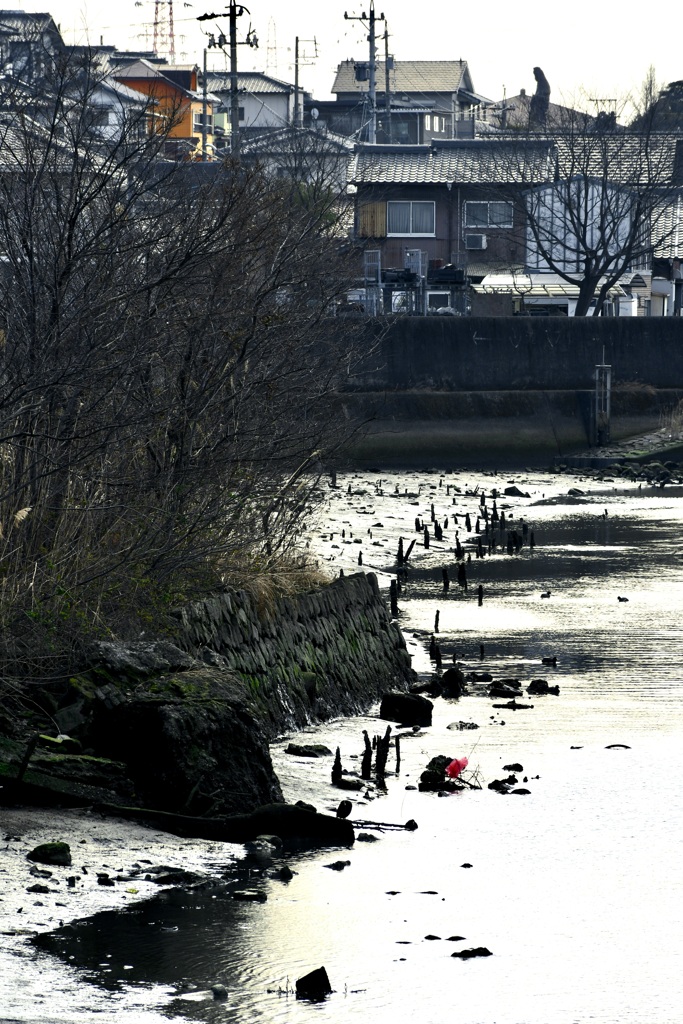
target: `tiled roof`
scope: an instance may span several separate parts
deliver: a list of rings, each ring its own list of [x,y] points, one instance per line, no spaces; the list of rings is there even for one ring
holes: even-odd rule
[[[290,94],[295,90],[293,85],[274,78],[259,72],[237,72],[238,89],[251,93]],[[231,77],[229,72],[207,72],[208,87],[214,91],[230,90],[231,85]],[[301,87],[299,92],[303,94]]]
[[[390,88],[393,93],[455,93],[461,88],[471,88],[466,61],[395,61],[393,69],[390,69]],[[332,93],[359,93],[368,89],[368,83],[356,81],[355,66],[364,62],[348,60],[339,65],[332,89]],[[378,61],[376,77],[378,91],[383,92],[385,81],[385,63]]]
[[[526,180],[542,181],[552,179],[554,167],[553,146],[546,140],[528,143],[520,153],[519,143],[496,139],[479,140],[455,140],[418,146],[401,146],[365,145],[359,146],[350,167],[349,180],[352,184],[434,184],[499,183],[522,182]]]
[[[683,259],[683,199],[680,195],[667,204],[653,227],[654,258],[671,259]]]
[[[360,145],[350,169],[350,182],[357,184],[519,183],[531,188],[553,182],[556,172],[561,180],[586,176],[600,180],[605,174],[611,183],[650,190],[659,187],[668,191],[676,179],[676,140],[669,135],[651,136],[646,140],[635,134],[617,133],[606,138],[604,133],[590,133],[553,139],[541,136],[490,136],[478,139],[433,140],[431,145]]]

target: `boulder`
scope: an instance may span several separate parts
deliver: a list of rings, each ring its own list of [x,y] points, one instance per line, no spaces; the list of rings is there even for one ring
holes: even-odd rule
[[[419,694],[391,692],[384,695],[381,702],[379,715],[381,719],[397,722],[402,725],[409,725],[428,726],[432,724],[433,703]]]
[[[96,700],[86,740],[99,754],[125,764],[129,777],[133,780],[137,801],[142,806],[197,815],[231,815],[280,800],[283,796],[274,772],[266,737],[255,716],[240,700],[231,683],[209,668],[201,667],[182,672],[175,678],[162,678],[137,686],[126,699],[113,705]]]
[[[27,859],[40,863],[62,866],[70,866],[72,862],[70,848],[66,842],[54,841],[37,846],[27,854]]]
[[[550,686],[546,680],[540,679],[532,680],[527,688],[527,693],[534,695],[549,695],[547,694],[559,695],[559,685]]]
[[[449,667],[443,674],[441,678],[442,694],[445,697],[458,698],[465,692],[465,677],[462,671],[456,667]]]

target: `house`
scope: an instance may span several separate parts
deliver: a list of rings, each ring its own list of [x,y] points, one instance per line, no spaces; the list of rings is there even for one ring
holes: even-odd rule
[[[532,312],[547,314],[585,312],[593,298],[606,315],[671,314],[681,310],[681,260],[683,256],[683,186],[679,182],[683,143],[662,134],[645,140],[636,133],[595,131],[562,138],[503,135],[471,140],[435,140],[423,146],[357,145],[350,171],[350,184],[356,191],[355,236],[366,245],[364,280],[375,308],[397,308],[396,291],[404,292],[398,303],[411,312],[425,312],[437,305],[467,307],[461,291],[469,281],[472,310],[481,314]]]
[[[289,126],[278,129],[270,129],[251,136],[241,146],[241,157],[244,163],[258,163],[269,175],[305,182],[329,189],[340,195],[345,194],[349,161],[353,155],[354,144],[348,138],[312,128],[300,128]]]
[[[50,60],[58,53],[64,51],[65,47],[58,27],[49,14],[31,14],[15,10],[2,10],[0,14],[0,66],[4,74],[8,74],[25,85],[32,86],[43,78]]]
[[[526,253],[526,224],[519,205],[513,200],[514,188],[523,189],[523,176],[514,160],[504,158],[517,143],[496,139],[435,140],[423,146],[357,145],[348,178],[356,193],[355,237],[366,244],[366,287],[381,290],[384,309],[397,308],[397,299],[391,292],[411,292],[398,300],[399,304],[407,302],[414,313],[444,306],[464,310],[467,279],[483,278],[487,272],[524,265]],[[553,174],[552,146],[545,139],[527,145],[527,160],[534,165],[536,176]]]
[[[116,81],[151,98],[155,105],[153,118],[168,135],[165,149],[168,159],[213,159],[215,152],[215,136],[213,120],[213,108],[219,101],[214,95],[199,88],[198,83],[199,68],[194,65],[178,65],[156,64],[145,58],[140,59],[114,67],[113,76]],[[206,123],[203,117],[206,109]]]
[[[237,72],[239,126],[241,138],[247,140],[252,135],[260,135],[269,130],[278,130],[295,124],[295,102],[301,112],[303,100],[308,96],[301,90],[296,90],[294,85],[287,83],[261,72]],[[225,138],[230,134],[231,76],[229,72],[208,71],[207,76],[207,89],[220,100],[214,112],[215,124],[223,130]]]
[[[434,139],[448,139],[458,137],[473,137],[479,110],[489,102],[475,93],[467,63],[463,61],[397,61],[390,58],[388,62],[378,61],[376,68],[376,112],[377,142],[389,144],[425,144]],[[335,101],[311,101],[306,107],[306,124],[311,116],[316,118],[336,133],[352,136],[361,141],[368,139],[369,107],[369,76],[367,63],[350,61],[339,64],[332,91],[337,96]]]

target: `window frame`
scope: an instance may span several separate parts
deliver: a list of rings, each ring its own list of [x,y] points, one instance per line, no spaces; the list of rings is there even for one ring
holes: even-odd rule
[[[386,214],[386,237],[436,237],[436,205],[435,201],[425,200],[388,200]],[[410,230],[406,232],[389,230],[390,220],[390,207],[393,205],[410,205]],[[433,227],[432,231],[426,232],[413,231],[413,206],[419,203],[423,205],[430,205],[432,209],[432,223]]]
[[[463,215],[463,229],[467,231],[484,231],[502,229],[509,229],[514,227],[514,207],[512,202],[501,200],[465,200],[463,204],[464,208]],[[468,216],[468,207],[473,205],[482,206],[486,206],[486,224],[471,222]],[[490,207],[493,206],[504,206],[509,208],[509,220],[501,223],[492,221]]]

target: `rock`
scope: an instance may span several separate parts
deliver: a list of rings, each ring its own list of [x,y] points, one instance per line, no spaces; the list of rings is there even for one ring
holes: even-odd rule
[[[198,873],[180,868],[174,869],[163,871],[153,877],[153,881],[159,885],[194,885],[204,880],[204,876]]]
[[[514,699],[504,704],[493,704],[492,707],[496,709],[509,709],[513,710],[532,709],[534,705],[530,704],[517,703]]]
[[[296,756],[315,758],[323,756],[332,755],[333,751],[323,744],[300,744],[290,743],[285,750],[286,753]]]
[[[204,666],[177,673],[179,677],[155,681],[156,691],[141,686],[126,700],[111,708],[96,700],[93,708],[92,721],[86,740],[99,754],[125,763],[142,806],[163,810],[186,809],[190,815],[204,816],[210,808],[213,815],[228,815],[283,799],[273,768],[266,736],[254,716],[236,696],[234,686],[213,670]]]
[[[424,937],[426,941],[440,941],[441,937],[437,935],[433,934],[429,934]]]
[[[50,891],[49,887],[43,884],[39,883],[35,883],[25,890],[30,893],[44,894],[48,894]]]
[[[486,957],[492,955],[491,951],[485,947],[476,947],[454,952],[451,956],[463,959],[467,959],[477,957]]]
[[[477,723],[460,721],[458,722],[450,723],[447,727],[448,730],[456,730],[460,731],[478,729],[479,727]]]
[[[267,901],[267,894],[263,891],[248,889],[250,890],[235,890],[231,892],[231,898],[238,901],[247,902],[254,902],[263,903]]]
[[[323,867],[333,870],[338,871],[344,870],[346,866],[350,866],[351,862],[348,860],[343,861],[339,860],[328,864],[323,865]]]
[[[548,694],[559,695],[559,685],[550,686],[546,680],[540,679],[530,681],[530,683],[526,692],[535,695],[546,695]]]
[[[442,674],[441,681],[442,693],[444,697],[448,697],[459,698],[465,691],[465,677],[462,671],[456,667],[450,667]]]
[[[507,496],[529,498],[531,494],[523,491],[515,485],[512,485],[505,488],[503,493]]]
[[[70,866],[72,862],[71,857],[70,848],[68,844],[63,842],[56,841],[39,845],[27,854],[27,859],[41,863],[63,866]]]
[[[325,967],[321,967],[296,980],[295,986],[297,999],[304,999],[312,1001],[320,1001],[324,1000],[326,996],[332,993],[331,987]]]
[[[220,984],[215,984],[210,987],[210,990],[213,996],[214,1000],[219,1001],[225,1001],[228,997],[228,990],[224,985]]]
[[[357,841],[362,842],[366,842],[370,843],[378,841],[378,837],[371,833],[364,832],[360,832],[356,837]]]
[[[120,642],[101,641],[94,644],[91,651],[91,662],[109,673],[133,679],[148,675],[191,668],[196,663],[194,659],[171,643],[165,641],[120,643]]]
[[[381,702],[379,715],[381,719],[397,722],[404,725],[428,726],[432,724],[432,714],[433,706],[432,702],[417,694],[396,692],[391,692],[384,695]]]
[[[492,674],[486,671],[482,672],[471,672],[471,678],[473,682],[491,682],[493,678]]]
[[[97,873],[97,883],[102,886],[107,886],[111,887],[115,886],[115,880],[110,877],[107,873]]]
[[[514,772],[521,772],[524,770],[522,765],[519,763],[512,763],[503,766],[503,770]]]
[[[453,760],[453,756],[437,755],[431,759],[425,769],[421,774],[418,787],[421,792],[453,792],[463,788],[454,781],[446,778],[446,768]]]
[[[619,743],[615,743],[606,746],[605,749],[631,749],[631,747],[625,744]]]
[[[494,683],[489,689],[489,698],[513,698],[522,696],[522,692],[521,688],[513,687],[507,684],[499,683]]]
[[[275,874],[274,877],[284,882],[289,882],[294,876],[294,874],[290,867],[286,864],[281,866]]]

